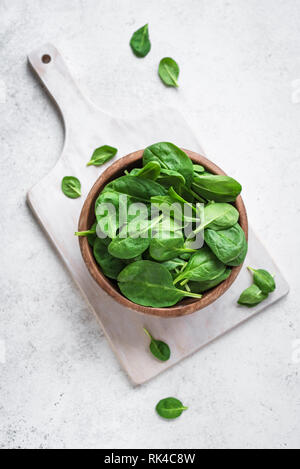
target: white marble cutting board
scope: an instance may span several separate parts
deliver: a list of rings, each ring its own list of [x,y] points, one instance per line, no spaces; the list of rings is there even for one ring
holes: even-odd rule
[[[276,275],[277,289],[266,301],[252,309],[240,307],[235,303],[242,290],[251,284],[251,276],[244,267],[235,283],[223,296],[210,306],[189,316],[176,319],[163,319],[146,316],[125,308],[110,298],[91,278],[82,259],[78,242],[74,235],[78,222],[79,215],[86,196],[95,181],[107,166],[86,168],[86,164],[95,148],[105,144],[118,147],[118,158],[157,141],[171,141],[180,146],[203,153],[197,139],[179,112],[171,108],[164,107],[147,116],[141,116],[134,121],[123,120],[105,113],[83,96],[71,76],[60,54],[53,45],[47,44],[29,55],[30,63],[60,108],[65,126],[65,144],[61,157],[52,171],[28,192],[28,202],[34,213],[59,252],[71,274],[99,321],[108,340],[126,372],[135,384],[141,384],[168,368],[256,314],[288,293],[288,285],[266,250],[250,229],[249,236],[249,251],[245,265],[267,269]],[[143,327],[149,329],[155,337],[164,340],[170,345],[172,352],[171,359],[165,363],[158,362],[148,352],[148,340],[143,331]],[[81,199],[72,200],[65,197],[60,190],[62,177],[71,175],[77,176],[81,180],[83,192]]]

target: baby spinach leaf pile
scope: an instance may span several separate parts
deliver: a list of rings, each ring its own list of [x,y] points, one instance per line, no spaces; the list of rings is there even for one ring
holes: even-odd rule
[[[175,145],[168,142],[159,142],[144,149],[142,167],[128,169],[123,176],[109,182],[98,196],[95,206],[96,221],[89,231],[75,234],[79,236],[87,236],[97,262],[104,275],[116,282],[122,294],[134,303],[145,306],[160,308],[173,306],[186,297],[199,298],[208,290],[218,285],[230,276],[231,267],[242,264],[247,253],[247,243],[244,232],[238,222],[239,214],[233,203],[241,191],[241,185],[230,177],[211,174],[202,165],[194,165],[186,153]],[[123,225],[119,220],[119,214],[133,202],[143,203],[146,208],[147,218],[138,233],[128,231],[133,215]],[[190,209],[191,217],[187,217],[183,210],[173,210],[168,228],[162,207],[174,206],[174,202],[179,208],[187,205]],[[271,281],[261,272],[255,272],[257,284],[265,296],[267,286],[271,289]],[[204,230],[204,245],[199,249],[194,249],[191,244],[198,230]],[[114,207],[117,218],[98,210],[103,203],[109,203]],[[200,223],[189,236],[185,234],[184,225],[196,221]],[[154,204],[159,209],[157,217],[149,222],[148,217]],[[97,223],[100,227],[105,239],[99,238],[96,233]],[[199,200],[203,203],[203,216],[199,216]]]
[[[254,269],[248,266],[248,268],[253,274],[253,284],[241,293],[238,304],[243,305],[248,307],[252,307],[256,306],[266,299],[268,298],[269,294],[273,292],[276,288],[274,277],[267,271],[263,269]]]

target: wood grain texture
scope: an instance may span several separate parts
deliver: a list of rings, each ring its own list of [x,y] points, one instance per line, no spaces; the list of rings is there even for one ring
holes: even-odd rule
[[[262,245],[251,231],[249,231],[249,250],[246,262],[254,266],[266,268],[276,275],[277,289],[264,303],[250,310],[238,307],[236,301],[241,291],[250,284],[250,277],[246,269],[242,269],[233,286],[221,297],[211,305],[190,315],[178,318],[168,319],[141,314],[114,301],[92,278],[82,258],[78,241],[74,234],[76,230],[83,203],[98,177],[109,167],[110,163],[98,168],[94,167],[86,168],[86,164],[95,148],[105,144],[109,144],[119,149],[118,157],[131,153],[138,148],[144,148],[156,141],[170,141],[181,147],[193,149],[202,155],[203,153],[198,141],[180,113],[170,107],[163,107],[133,121],[129,121],[117,118],[102,111],[82,95],[56,48],[50,43],[29,54],[29,62],[55,100],[63,116],[65,128],[65,145],[61,156],[53,170],[28,192],[28,203],[54,245],[98,320],[108,340],[124,369],[134,383],[141,384],[168,368],[259,312],[283,296],[288,292],[288,287],[280,272]],[[168,343],[172,351],[171,359],[164,363],[156,361],[148,352],[149,343],[143,331],[144,326],[156,337]],[[60,188],[62,177],[70,175],[78,177],[82,183],[82,197],[74,200],[65,197]],[[42,61],[43,55],[49,55],[51,59],[47,64]]]
[[[233,284],[242,268],[243,264],[232,268],[230,276],[219,285],[205,293],[201,299],[184,299],[174,306],[166,308],[154,308],[142,306],[134,303],[127,299],[120,293],[116,283],[108,279],[102,272],[94,258],[92,250],[88,242],[87,238],[79,238],[80,247],[84,261],[90,273],[100,287],[104,289],[112,298],[120,303],[125,307],[130,308],[141,313],[166,318],[173,318],[188,315],[200,310],[211,304],[227,291],[229,287]],[[97,180],[87,197],[80,216],[78,231],[85,231],[90,229],[95,219],[95,203],[98,196],[107,184],[114,179],[123,175],[125,170],[129,170],[133,167],[142,167],[143,150],[139,150],[120,159],[111,165]],[[197,163],[203,166],[212,173],[225,175],[224,171],[205,157],[197,153],[185,149],[185,151],[195,164]],[[248,223],[246,210],[241,196],[239,196],[234,204],[240,215],[239,222],[245,233],[246,238],[248,241]]]

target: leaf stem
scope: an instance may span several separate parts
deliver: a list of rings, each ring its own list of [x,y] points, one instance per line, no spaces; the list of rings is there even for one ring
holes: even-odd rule
[[[96,234],[96,230],[86,230],[88,231],[75,232],[75,235],[79,237],[83,237],[91,234]]]
[[[180,284],[182,286],[184,286],[188,283],[189,279],[187,279],[183,280]]]
[[[143,328],[143,329],[145,333],[150,339],[151,341],[153,338],[149,332],[146,328]]]
[[[183,273],[182,272],[179,276],[174,279],[173,284],[174,285],[175,285],[180,281],[185,278],[184,277]]]
[[[200,294],[198,294],[186,291],[183,291],[179,289],[177,290],[180,291],[184,296],[188,297],[201,299],[202,297],[202,295]]]

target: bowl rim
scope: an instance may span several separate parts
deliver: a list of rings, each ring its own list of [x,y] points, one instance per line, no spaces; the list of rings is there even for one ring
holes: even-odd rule
[[[202,309],[211,304],[223,295],[235,281],[243,265],[233,267],[230,275],[227,279],[217,286],[204,293],[202,299],[184,299],[172,307],[156,308],[143,306],[132,302],[122,295],[114,285],[112,281],[105,276],[100,269],[93,255],[93,251],[88,242],[87,237],[79,237],[79,243],[82,256],[89,272],[99,286],[111,297],[123,306],[132,310],[148,315],[165,318],[170,318],[186,316]],[[127,168],[139,162],[143,155],[144,150],[138,150],[120,158],[112,164],[99,176],[86,198],[80,214],[78,226],[78,231],[84,231],[90,229],[91,209],[94,216],[94,204],[99,194],[108,183],[120,175]],[[194,164],[200,164],[213,174],[226,175],[224,171],[204,156],[198,153],[185,149],[182,150],[190,157]],[[248,223],[246,209],[240,194],[233,205],[236,207],[240,214],[239,223],[243,230],[248,242]]]

